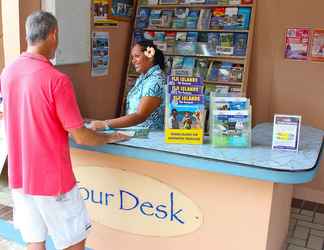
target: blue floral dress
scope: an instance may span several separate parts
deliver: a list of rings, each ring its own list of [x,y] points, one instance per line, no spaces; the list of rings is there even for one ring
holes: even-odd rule
[[[126,114],[131,114],[136,112],[142,97],[147,96],[157,97],[161,98],[161,105],[157,109],[153,111],[147,119],[142,123],[137,125],[137,127],[143,127],[153,129],[163,129],[164,125],[163,120],[164,122],[164,87],[166,83],[166,77],[164,73],[158,65],[154,65],[145,74],[141,74],[137,80],[133,88],[129,92],[127,96],[126,105]]]

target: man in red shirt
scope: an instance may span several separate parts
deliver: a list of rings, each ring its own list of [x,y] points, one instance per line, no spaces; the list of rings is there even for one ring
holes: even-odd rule
[[[84,127],[71,82],[67,76],[55,69],[49,60],[54,57],[58,42],[58,27],[56,18],[48,12],[38,11],[28,17],[26,23],[26,37],[28,44],[27,50],[10,65],[5,68],[1,75],[0,96],[3,96],[5,128],[8,147],[8,153],[9,185],[12,190],[14,205],[14,223],[20,230],[23,238],[28,244],[27,250],[45,250],[45,238],[50,235],[57,249],[79,250],[85,248],[85,241],[90,222],[84,203],[80,195],[72,169],[69,151],[68,134],[69,132],[77,143],[87,145],[100,145],[126,139],[126,136],[117,133],[109,135],[97,133]]]

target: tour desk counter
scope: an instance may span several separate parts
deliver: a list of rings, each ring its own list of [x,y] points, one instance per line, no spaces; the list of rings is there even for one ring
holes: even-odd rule
[[[299,152],[287,152],[271,150],[272,132],[272,124],[260,124],[253,129],[252,147],[242,149],[226,148],[212,148],[210,144],[199,145],[165,144],[163,132],[150,132],[148,139],[133,139],[124,142],[97,147],[78,146],[71,141],[71,157],[81,192],[89,210],[93,223],[87,246],[92,249],[104,250],[108,249],[121,250],[147,249],[164,250],[203,250],[210,249],[233,250],[243,249],[256,250],[279,250],[285,242],[288,230],[290,207],[294,184],[311,181],[317,172],[323,147],[323,131],[305,126],[301,127],[301,134]]]

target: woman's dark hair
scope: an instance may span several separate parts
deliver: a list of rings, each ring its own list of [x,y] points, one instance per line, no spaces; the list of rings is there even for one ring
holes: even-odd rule
[[[142,51],[145,51],[147,47],[153,47],[155,50],[154,59],[153,64],[155,65],[159,65],[162,70],[166,69],[165,68],[165,61],[163,53],[160,49],[158,49],[156,45],[154,45],[153,41],[149,40],[141,40],[136,42],[135,45],[138,45],[142,47]]]

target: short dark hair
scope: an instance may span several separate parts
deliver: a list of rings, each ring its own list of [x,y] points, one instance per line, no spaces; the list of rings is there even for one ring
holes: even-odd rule
[[[142,51],[145,51],[147,47],[153,47],[155,51],[153,64],[155,65],[159,65],[162,70],[166,69],[165,68],[165,59],[162,51],[159,49],[157,47],[153,42],[152,40],[144,39],[142,40],[138,41],[133,45],[138,45],[142,47]]]
[[[33,45],[38,42],[45,40],[46,40],[50,32],[52,32],[58,25],[57,19],[51,13],[43,11],[36,11],[29,15],[27,19],[25,24],[26,32],[26,39],[28,43],[28,44]]]

